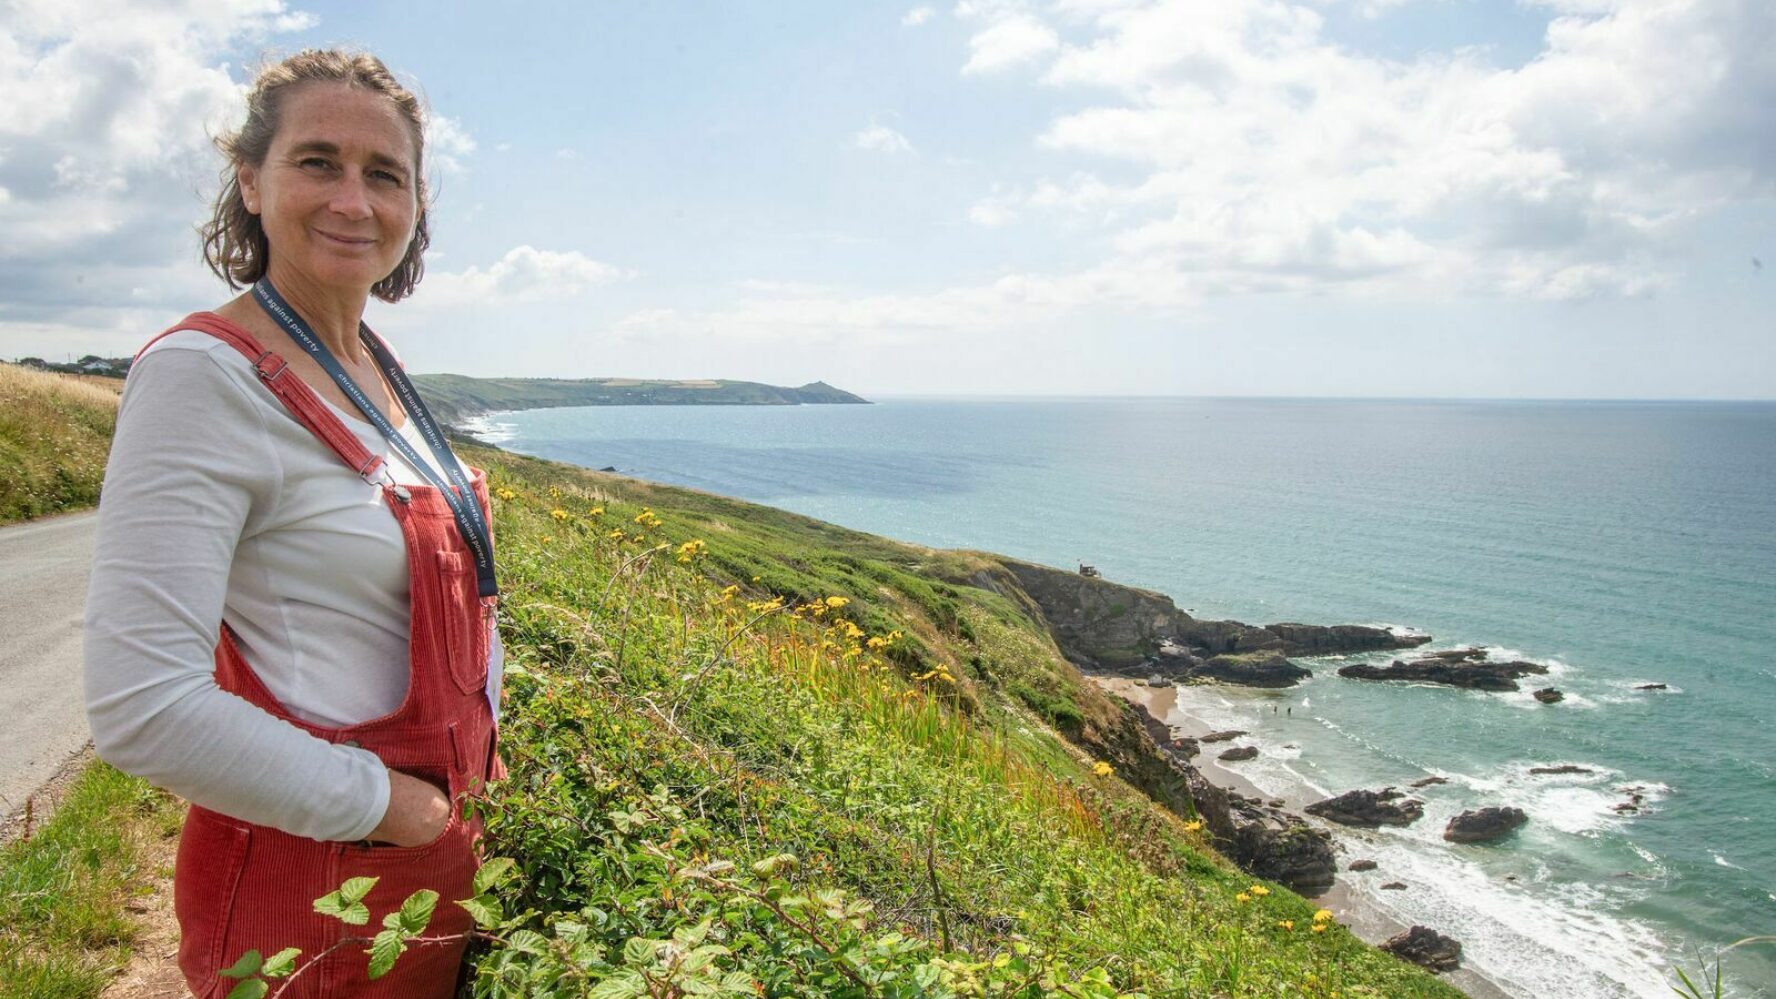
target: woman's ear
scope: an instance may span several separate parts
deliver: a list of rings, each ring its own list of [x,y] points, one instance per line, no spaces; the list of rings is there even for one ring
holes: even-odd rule
[[[249,214],[260,215],[260,193],[257,187],[257,170],[249,164],[243,163],[236,168],[237,182],[244,206]]]

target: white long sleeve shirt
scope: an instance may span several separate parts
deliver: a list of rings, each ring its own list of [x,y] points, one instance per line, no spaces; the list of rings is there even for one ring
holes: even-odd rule
[[[160,340],[134,365],[124,391],[100,502],[100,522],[85,618],[85,694],[96,750],[105,761],[206,807],[243,820],[322,840],[362,840],[381,822],[389,800],[384,764],[369,750],[327,743],[219,688],[213,673],[219,621],[232,627],[245,660],[289,713],[309,723],[340,727],[395,711],[406,695],[409,667],[409,581],[404,538],[379,489],[348,469],[261,384],[247,359],[222,341],[198,331],[179,331]],[[370,423],[332,407],[373,453],[381,454],[398,483],[425,482]],[[496,632],[490,653],[488,695],[497,714],[502,655]],[[400,429],[421,456],[430,454],[410,419]]]

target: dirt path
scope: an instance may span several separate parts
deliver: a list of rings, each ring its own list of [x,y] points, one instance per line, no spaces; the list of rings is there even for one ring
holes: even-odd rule
[[[152,892],[129,903],[127,908],[138,927],[138,935],[132,946],[131,961],[102,994],[101,999],[191,999],[177,966],[178,930],[172,903],[172,869],[178,842],[175,836],[144,847],[141,860],[151,875]]]

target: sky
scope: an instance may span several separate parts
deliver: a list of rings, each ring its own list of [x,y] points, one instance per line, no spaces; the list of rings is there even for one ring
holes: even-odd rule
[[[1776,3],[1763,0],[973,0],[944,4],[743,0],[670,3],[349,3],[264,0],[0,0],[0,358],[130,354],[158,330],[233,294],[202,265],[196,234],[223,165],[209,138],[239,122],[245,88],[263,60],[312,46],[350,45],[375,52],[427,100],[433,243],[418,292],[366,315],[413,369],[489,376],[731,378],[794,386],[818,380],[864,395],[1109,395],[1776,399]]]

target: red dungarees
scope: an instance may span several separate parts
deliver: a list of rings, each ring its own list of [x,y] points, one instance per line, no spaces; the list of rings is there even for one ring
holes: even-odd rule
[[[175,908],[181,932],[178,962],[192,992],[203,999],[221,999],[236,983],[217,974],[251,948],[268,956],[290,945],[301,948],[298,966],[350,934],[369,937],[381,928],[382,918],[417,888],[435,889],[440,897],[426,937],[461,934],[473,925],[467,913],[453,901],[470,897],[481,824],[462,815],[462,797],[503,774],[486,686],[492,612],[478,595],[474,563],[448,505],[434,488],[422,485],[395,486],[378,473],[383,465],[300,378],[242,328],[212,313],[196,313],[172,329],[197,329],[218,337],[249,357],[263,382],[302,424],[366,480],[382,479],[383,502],[399,523],[406,542],[411,584],[410,671],[407,697],[393,713],[363,723],[331,729],[294,719],[255,676],[224,624],[215,655],[218,686],[323,739],[370,749],[388,766],[445,785],[456,803],[447,827],[434,842],[412,848],[312,840],[191,805],[182,832],[175,869]],[[364,945],[348,945],[299,975],[285,995],[293,999],[445,999],[454,994],[465,940],[440,944],[412,943],[387,976],[370,982]],[[350,926],[313,910],[312,902],[358,875],[380,878],[365,901],[372,915],[367,926]],[[484,471],[468,468],[476,498],[491,521]]]

